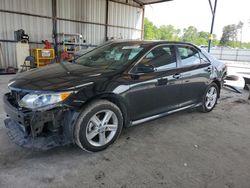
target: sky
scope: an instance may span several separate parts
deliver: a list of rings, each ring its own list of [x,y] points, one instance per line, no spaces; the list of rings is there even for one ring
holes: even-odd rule
[[[205,31],[210,32],[210,30],[212,19],[212,15],[208,0],[174,0],[169,2],[155,4],[151,5],[147,5],[145,11],[145,16],[157,26],[170,24],[180,29],[186,28],[191,25],[196,27],[200,31]],[[232,24],[236,24],[241,20],[244,24],[242,35],[242,42],[250,42],[250,0],[218,0],[215,20],[214,31],[213,33],[217,35],[217,39],[221,38],[223,27],[226,25]],[[214,0],[210,0],[213,4]]]

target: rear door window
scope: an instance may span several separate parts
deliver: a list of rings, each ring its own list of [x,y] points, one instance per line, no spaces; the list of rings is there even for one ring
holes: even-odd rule
[[[179,55],[180,55],[181,61],[181,65],[182,67],[196,65],[200,64],[201,62],[199,54],[199,52],[195,49],[189,46],[177,46]]]

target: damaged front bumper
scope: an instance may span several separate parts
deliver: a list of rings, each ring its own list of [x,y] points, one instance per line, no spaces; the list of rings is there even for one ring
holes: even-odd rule
[[[8,129],[7,133],[10,139],[16,144],[23,147],[28,148],[43,150],[47,150],[55,147],[65,145],[73,142],[73,130],[74,124],[78,115],[78,112],[65,106],[56,107],[52,109],[44,111],[33,111],[26,109],[20,108],[13,103],[11,93],[4,94],[4,108],[6,113],[8,117],[4,122],[7,129]]]

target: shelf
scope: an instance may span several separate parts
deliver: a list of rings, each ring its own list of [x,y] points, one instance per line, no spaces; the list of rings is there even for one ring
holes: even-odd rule
[[[67,51],[67,53],[69,53],[73,54],[77,52],[78,51]]]
[[[81,50],[82,42],[82,36],[81,34],[77,34],[73,33],[74,34],[64,33],[58,33],[59,39],[58,37],[58,41],[61,41],[58,43],[60,46],[60,51],[65,51],[65,48],[67,53],[74,54],[80,50]]]
[[[58,35],[72,36],[83,36],[80,34],[74,34],[62,33],[58,33]]]
[[[67,45],[82,45],[79,43],[73,43],[65,42],[62,44]]]
[[[97,47],[97,45],[94,45],[86,43],[82,43],[78,44],[78,46],[87,47]],[[59,45],[66,45],[64,46],[69,45],[70,45],[70,44],[56,43]]]
[[[37,59],[42,60],[52,60],[52,58],[51,57],[45,58],[40,58],[40,57]]]

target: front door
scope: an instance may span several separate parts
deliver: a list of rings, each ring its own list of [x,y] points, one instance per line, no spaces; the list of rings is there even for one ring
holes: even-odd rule
[[[180,101],[180,83],[179,77],[176,77],[177,65],[175,50],[173,46],[169,45],[165,45],[163,46],[159,46],[150,51],[139,63],[140,64],[154,66],[155,70],[153,71],[155,72],[138,74],[135,72],[130,75],[130,92],[128,95],[128,100],[130,104],[132,110],[133,111],[129,113],[132,115],[132,120],[137,120],[171,110],[177,108]]]

